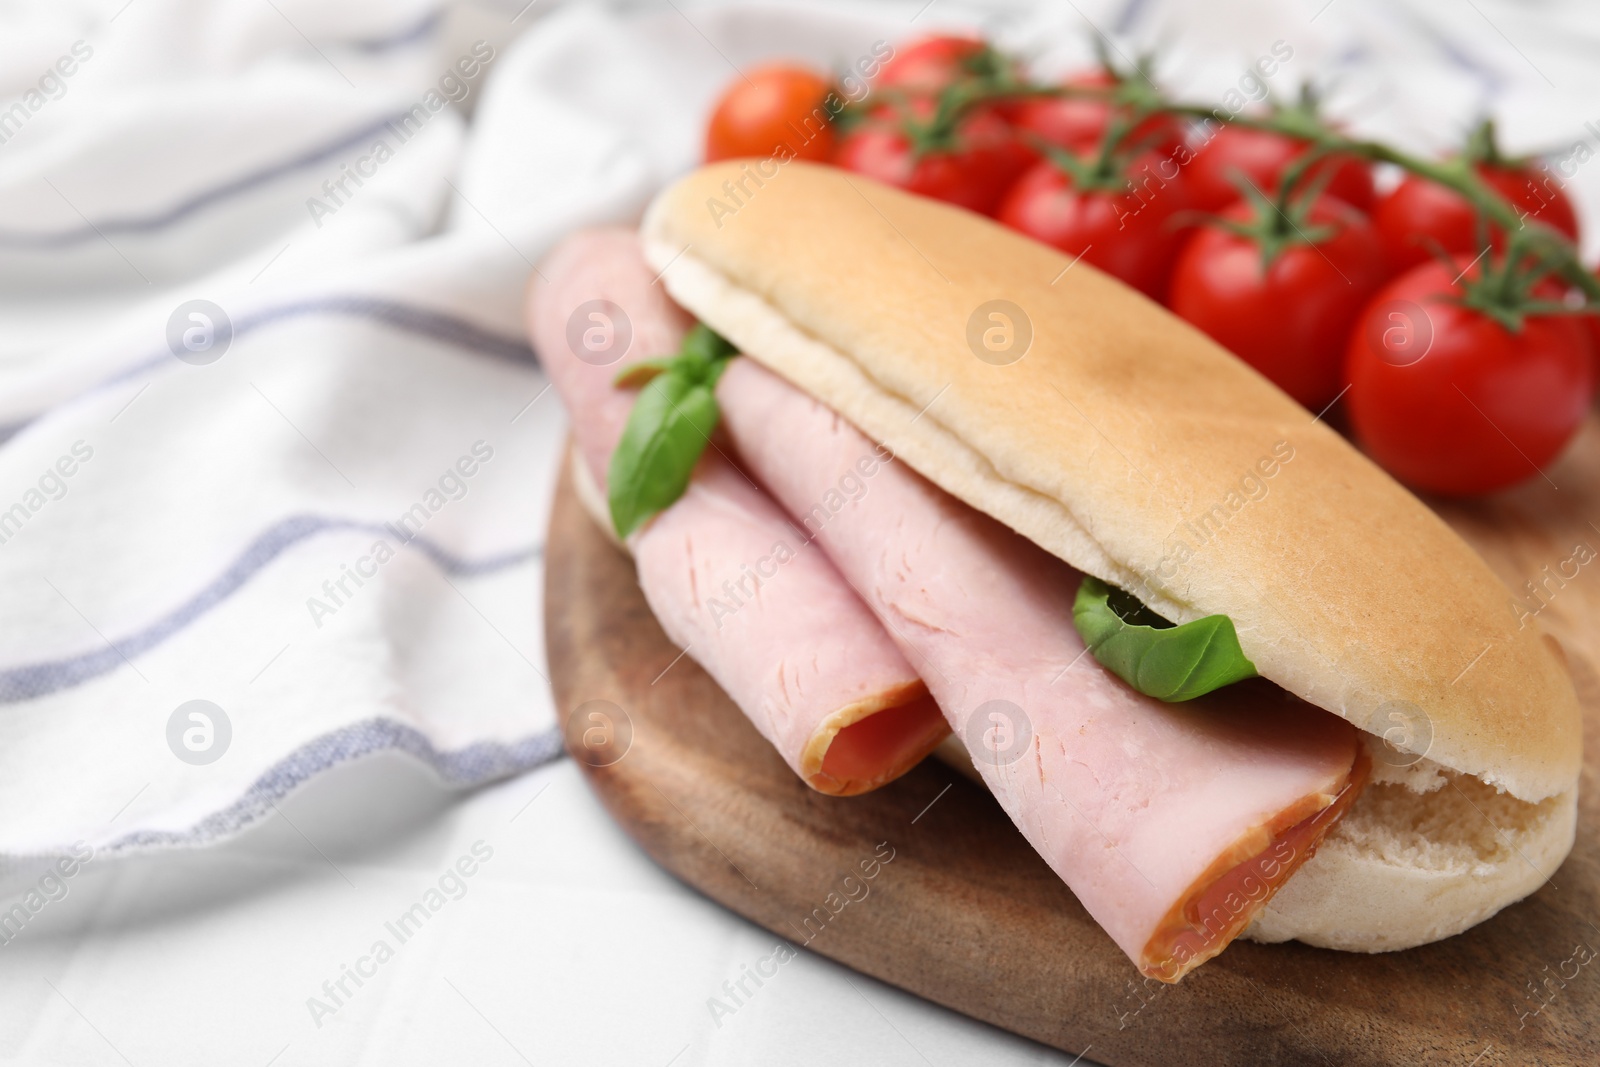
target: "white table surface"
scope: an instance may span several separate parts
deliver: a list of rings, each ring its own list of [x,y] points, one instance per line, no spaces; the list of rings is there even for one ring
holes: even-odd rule
[[[385,755],[329,773],[281,805],[281,815],[220,848],[88,864],[0,955],[0,1061],[33,1064],[221,1065],[406,1064],[773,1065],[1071,1064],[1073,1058],[956,1014],[804,951],[733,1015],[714,1023],[706,1001],[777,944],[774,936],[713,904],[654,865],[609,819],[570,759],[467,796],[454,796],[405,756]],[[402,944],[386,928],[477,842],[494,851],[454,898]],[[357,960],[381,937],[396,950],[336,1009],[317,1020],[307,1002]],[[35,879],[19,871],[0,882],[0,901],[17,899]]]

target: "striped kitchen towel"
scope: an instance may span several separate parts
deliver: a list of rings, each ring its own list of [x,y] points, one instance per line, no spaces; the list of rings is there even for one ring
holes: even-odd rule
[[[381,749],[404,750],[463,787],[529,768],[560,752],[541,632],[542,535],[565,420],[523,336],[522,295],[541,253],[576,225],[635,219],[655,187],[695,163],[707,108],[738,70],[777,57],[848,71],[856,58],[944,24],[983,30],[1051,76],[1084,65],[1098,36],[1131,53],[1164,44],[1160,76],[1197,100],[1293,95],[1302,77],[1333,84],[1330,107],[1358,131],[1441,147],[1489,108],[1501,117],[1511,151],[1545,147],[1584,212],[1593,252],[1600,174],[1591,140],[1600,16],[1576,0],[1527,9],[1505,0],[1481,0],[1468,15],[1429,0],[1335,9],[1247,0],[1219,7],[1140,0],[1087,3],[668,3],[560,4],[558,0],[34,0],[0,13],[0,859],[62,852],[81,840],[99,853],[208,843],[245,826],[318,771]],[[1285,59],[1265,86],[1250,64],[1267,47]]]
[[[473,21],[456,8],[417,3],[192,3],[140,0],[129,6],[41,4],[11,17],[0,51],[0,273],[0,858],[59,853],[80,840],[100,853],[211,843],[270,813],[280,797],[322,770],[382,749],[406,751],[462,787],[513,774],[556,757],[561,746],[542,656],[542,538],[564,419],[524,338],[519,305],[532,262],[571,225],[634,217],[653,183],[650,164],[597,129],[584,135],[592,150],[557,153],[528,133],[544,123],[537,57],[518,47],[512,9]]]

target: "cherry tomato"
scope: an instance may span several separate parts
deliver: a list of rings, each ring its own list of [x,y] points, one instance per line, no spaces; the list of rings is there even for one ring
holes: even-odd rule
[[[952,84],[973,76],[973,67],[981,63],[989,48],[982,39],[968,36],[936,35],[920,39],[900,49],[882,65],[876,80],[879,88],[894,88],[914,93],[934,95]]]
[[[1008,193],[997,215],[1002,223],[1101,269],[1159,301],[1164,297],[1172,264],[1185,235],[1173,225],[1173,216],[1192,207],[1187,192],[1172,163],[1152,151],[1133,160],[1117,191],[1078,188],[1070,175],[1047,159],[1029,169]],[[1168,181],[1160,178],[1165,170],[1174,174]]]
[[[1231,178],[1239,171],[1267,195],[1273,195],[1285,170],[1307,149],[1305,142],[1267,131],[1224,125],[1213,133],[1208,141],[1198,147],[1184,171],[1198,210],[1218,211],[1240,198],[1240,191]],[[1365,212],[1373,206],[1375,194],[1371,169],[1359,159],[1334,155],[1314,166],[1306,181],[1333,170],[1324,191]]]
[[[1592,351],[1596,359],[1596,390],[1600,393],[1600,311],[1595,311],[1582,316],[1589,332]],[[1596,277],[1600,277],[1599,271]]]
[[[812,71],[794,66],[772,65],[753,69],[731,84],[713,111],[706,134],[705,157],[707,163],[730,158],[780,156],[820,162],[828,160],[834,146],[833,119],[825,103],[831,91],[830,81]]]
[[[1378,202],[1373,214],[1392,272],[1399,273],[1432,258],[1436,246],[1451,255],[1480,252],[1476,211],[1472,204],[1451,189],[1415,175],[1407,175],[1401,183]],[[1477,168],[1479,175],[1515,208],[1577,240],[1578,224],[1572,203],[1563,190],[1531,168],[1495,166],[1481,163]],[[1491,234],[1494,249],[1503,248],[1504,238],[1496,226]]]
[[[1023,135],[1032,134],[1072,152],[1087,153],[1098,148],[1114,113],[1113,105],[1109,101],[1085,97],[1035,97],[1018,102],[1009,109],[1009,118]],[[1154,115],[1139,124],[1128,136],[1127,142],[1171,156],[1185,141],[1184,126],[1172,116]],[[1107,71],[1099,70],[1073,76],[1064,83],[1070,87],[1111,89],[1118,84],[1114,76]]]
[[[1309,212],[1309,227],[1331,227],[1336,232],[1315,244],[1292,243],[1283,247],[1264,271],[1261,246],[1254,239],[1217,227],[1205,227],[1194,233],[1180,254],[1174,270],[1169,307],[1269,378],[1308,410],[1319,412],[1335,399],[1343,385],[1342,368],[1346,340],[1365,303],[1386,277],[1381,248],[1369,219],[1337,198],[1322,196]],[[1249,223],[1255,213],[1241,202],[1223,213],[1224,218]]]
[[[1457,273],[1471,280],[1482,270],[1463,255],[1455,263],[1425,262],[1390,283],[1373,298],[1349,340],[1345,369],[1352,384],[1348,398],[1353,431],[1370,455],[1401,480],[1421,490],[1450,495],[1486,494],[1534,478],[1567,446],[1587,414],[1595,377],[1594,357],[1581,321],[1571,315],[1527,316],[1515,332],[1481,312],[1452,302],[1464,292]],[[1545,300],[1559,297],[1559,288],[1548,284],[1535,291]]]
[[[957,123],[952,147],[920,152],[902,123],[879,114],[841,139],[833,160],[837,165],[904,189],[990,215],[1020,173],[1038,156],[1019,141],[1007,123],[991,110],[979,108]]]

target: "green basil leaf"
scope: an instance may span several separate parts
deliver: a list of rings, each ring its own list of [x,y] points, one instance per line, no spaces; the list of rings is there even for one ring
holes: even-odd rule
[[[680,353],[684,356],[710,363],[730,358],[737,352],[732,344],[702,323],[697,323],[686,334],[680,346]]]
[[[1222,687],[1258,675],[1253,663],[1243,654],[1233,622],[1226,615],[1214,615],[1176,626],[1154,613],[1130,595],[1086,575],[1074,603],[1074,623],[1095,659],[1141,693],[1169,702],[1187,701]]]
[[[714,386],[728,360],[738,353],[730,343],[703,324],[697,323],[685,335],[676,354],[637,361],[622,369],[613,379],[614,386],[625,388],[641,386],[656,376],[669,370],[677,370],[693,381],[705,381]]]
[[[686,489],[695,466],[720,418],[712,386],[674,367],[656,376],[640,391],[610,462],[608,473],[609,504],[614,530],[624,540],[642,524],[677,500]]]
[[[686,489],[695,466],[720,418],[714,388],[730,360],[738,353],[730,343],[703,324],[697,323],[686,333],[676,354],[639,361],[626,367],[612,381],[623,389],[643,385],[608,467],[609,503],[614,529],[624,540],[649,518],[673,504]]]
[[[672,369],[678,362],[678,356],[663,356],[637,361],[622,369],[613,379],[613,385],[620,388],[632,388],[642,386],[659,374]]]
[[[718,359],[709,364],[704,373],[703,382],[709,388],[714,389],[724,372],[732,361],[732,357]]]

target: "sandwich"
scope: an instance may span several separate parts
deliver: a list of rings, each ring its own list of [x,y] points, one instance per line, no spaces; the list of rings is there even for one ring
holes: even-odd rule
[[[1143,974],[1175,982],[1240,936],[1367,952],[1403,949],[1461,932],[1540,888],[1573,846],[1581,740],[1578,705],[1559,645],[1517,610],[1490,568],[1433,513],[1311,414],[1203,335],[1120,283],[978,216],[830,169],[790,161],[770,177],[738,162],[703,167],[660,193],[639,229],[579,233],[550,255],[530,293],[530,331],[573,418],[575,472],[595,518],[633,552],[644,592],[666,633],[709,671],[802,779],[827,792],[854,793],[891,781],[936,748],[957,746],[1018,828]],[[610,362],[583,357],[570,324],[624,310],[632,342]]]
[[[627,538],[648,603],[668,635],[706,668],[803,781],[829,795],[856,795],[895,779],[927,756],[950,732],[917,671],[821,552],[804,552],[785,513],[718,449],[708,449],[674,502]],[[624,230],[595,230],[570,236],[540,266],[551,285],[536,282],[530,303],[531,337],[548,354],[544,363],[573,420],[574,470],[581,497],[607,535],[614,529],[600,490],[636,400],[613,382],[619,371],[680,348],[694,323],[667,297],[644,262],[636,233]],[[585,331],[596,331],[597,353],[583,346]],[[627,354],[609,352],[625,333]]]

